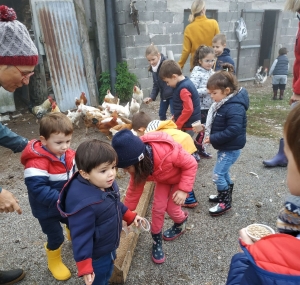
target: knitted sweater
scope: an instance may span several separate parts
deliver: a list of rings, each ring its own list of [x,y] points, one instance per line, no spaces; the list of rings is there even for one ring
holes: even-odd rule
[[[211,98],[209,93],[207,91],[207,83],[209,78],[213,73],[214,75],[214,71],[213,69],[207,70],[203,68],[200,66],[195,66],[191,74],[190,79],[194,84],[198,92],[200,99],[200,103],[201,109],[205,110],[209,109],[213,102]]]
[[[219,27],[217,21],[213,19],[209,19],[204,15],[195,18],[195,20],[186,27],[184,32],[184,36],[182,54],[180,59],[178,63],[182,69],[189,55],[191,54],[190,64],[191,70],[193,67],[193,60],[194,54],[198,47],[202,45],[212,46],[212,40],[215,35],[220,33]]]

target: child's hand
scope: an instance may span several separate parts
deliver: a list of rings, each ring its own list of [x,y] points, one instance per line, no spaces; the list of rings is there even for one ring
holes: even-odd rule
[[[177,190],[173,195],[172,198],[175,204],[179,205],[183,205],[187,197],[187,193],[181,190]]]
[[[93,282],[95,278],[95,276],[94,272],[91,274],[89,274],[83,275],[83,278],[86,285],[92,285]]]
[[[153,101],[152,100],[150,97],[148,97],[144,99],[143,102],[147,104]]]
[[[205,138],[203,142],[205,144],[209,144],[210,142],[210,137],[209,136]]]
[[[143,218],[138,215],[137,214],[134,220],[134,225],[137,227],[139,227],[140,223],[144,222],[143,221]]]

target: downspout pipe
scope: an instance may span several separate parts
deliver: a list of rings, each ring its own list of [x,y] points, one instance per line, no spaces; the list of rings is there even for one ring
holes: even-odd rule
[[[109,67],[112,93],[115,93],[116,74],[117,60],[116,41],[115,34],[116,36],[115,29],[115,1],[113,0],[105,0],[106,21],[108,45]]]

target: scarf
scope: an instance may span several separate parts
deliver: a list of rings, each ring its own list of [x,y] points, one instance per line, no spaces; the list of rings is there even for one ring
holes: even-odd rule
[[[230,99],[238,93],[238,92],[233,92],[233,93],[229,95],[225,98],[223,99],[219,102],[214,102],[211,106],[208,112],[207,118],[205,126],[205,135],[204,139],[210,136],[212,125],[218,110],[222,106]]]
[[[157,72],[159,65],[162,59],[161,55],[160,58],[156,66],[152,66],[152,70],[153,72]]]

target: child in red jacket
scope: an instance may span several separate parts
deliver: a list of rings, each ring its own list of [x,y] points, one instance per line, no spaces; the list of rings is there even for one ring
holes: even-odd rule
[[[156,186],[153,199],[151,233],[154,241],[152,249],[152,260],[156,263],[162,263],[166,260],[162,247],[162,230],[166,211],[170,217],[174,221],[174,225],[163,233],[163,240],[173,240],[182,234],[185,230],[188,214],[182,211],[181,207],[184,203],[188,193],[192,190],[197,170],[197,161],[177,143],[173,140],[171,136],[163,132],[151,132],[139,138],[133,135],[131,131],[127,130],[122,130],[113,137],[112,144],[118,155],[118,162],[117,167],[122,168],[131,175],[124,203],[130,210],[135,210],[144,188],[145,182],[151,180],[156,182]]]

